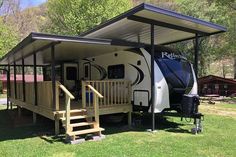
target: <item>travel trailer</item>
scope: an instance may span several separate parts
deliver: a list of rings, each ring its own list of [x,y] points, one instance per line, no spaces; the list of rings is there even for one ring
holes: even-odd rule
[[[85,69],[80,74],[83,78],[80,79],[97,80],[118,80],[120,79],[131,80],[132,93],[131,97],[131,101],[133,105],[133,110],[136,111],[151,112],[151,76],[150,71],[151,67],[151,61],[150,48],[140,48],[138,49],[128,49],[123,51],[119,51],[107,54],[92,57],[84,59],[79,62],[79,66]],[[183,94],[193,94],[197,95],[197,82],[193,66],[187,59],[178,52],[166,47],[162,46],[156,46],[155,49],[155,89],[156,93],[155,98],[155,113],[159,113],[164,110],[168,110],[172,109],[181,112],[181,102]]]
[[[129,49],[91,57],[80,60],[75,58],[74,63],[63,63],[56,66],[56,79],[64,84],[66,88],[71,91],[76,88],[77,84],[82,80],[131,80],[131,100],[133,107],[133,111],[151,112],[151,74],[150,70],[151,62],[150,48],[132,48],[134,49]],[[197,95],[197,82],[193,66],[180,52],[163,46],[155,46],[155,69],[154,67],[155,74],[155,108],[154,112],[159,113],[165,110],[175,110],[181,113],[182,112],[181,101],[184,94]],[[49,81],[51,75],[50,73],[51,69],[50,66],[45,69],[45,74],[44,79]]]
[[[132,110],[138,112],[147,112],[151,113],[151,74],[150,70],[151,62],[150,47],[142,48],[135,48],[112,52],[79,60],[75,59],[74,63],[63,63],[56,66],[56,76],[57,80],[63,83],[68,90],[73,91],[80,91],[81,88],[77,89],[81,80],[98,80],[102,81],[127,80],[131,80],[131,96]],[[175,110],[183,116],[192,116],[198,112],[198,103],[197,82],[193,66],[181,53],[177,51],[164,46],[155,46],[155,66],[154,70],[155,82],[154,112],[159,113],[166,111]],[[194,107],[192,103],[182,102],[184,96],[196,97]],[[108,87],[102,87],[99,91],[98,86],[94,85],[97,90],[104,94]],[[116,90],[113,86],[112,92],[120,93],[125,90],[122,87]],[[186,113],[186,109],[191,109],[196,106],[196,111],[191,113]],[[77,97],[77,101],[83,98],[79,94],[80,92],[73,93]],[[110,96],[112,100],[119,99],[118,94]],[[49,74],[44,76],[46,78],[50,77],[50,66],[44,70],[49,71]],[[191,100],[184,100],[186,101],[192,101]]]

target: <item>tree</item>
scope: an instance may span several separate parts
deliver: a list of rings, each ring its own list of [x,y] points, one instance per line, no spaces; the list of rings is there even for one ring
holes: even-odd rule
[[[158,6],[162,8],[174,10],[178,9],[177,8],[177,4],[176,6],[175,0],[132,0],[133,4],[136,5],[140,4],[145,2],[146,3],[152,4]]]
[[[42,30],[46,32],[58,34],[73,35],[78,35],[83,32],[94,27],[94,26],[104,22],[111,18],[116,16],[131,8],[131,2],[127,0],[95,0],[97,1],[91,0],[49,0],[47,3],[47,10],[48,8],[47,18],[49,19],[45,24]]]
[[[46,9],[45,5],[41,5],[37,7],[31,7],[23,9],[22,10],[21,6],[23,2],[20,0],[4,0],[4,2],[2,7],[0,10],[0,15],[2,15],[3,23],[6,25],[11,26],[14,30],[14,32],[18,35],[20,39],[24,39],[29,33],[34,32],[39,32],[39,29],[43,22],[42,22],[44,19],[44,13],[46,12],[45,7]]]
[[[230,22],[232,17],[229,15],[231,14],[228,10],[226,6],[221,5],[217,5],[217,3],[213,0],[204,0],[200,1],[196,0],[176,0],[176,1],[178,5],[178,11],[185,14],[208,21],[226,26],[229,28],[230,25],[231,27],[231,22]],[[221,59],[229,55],[231,55],[231,50],[230,46],[229,41],[233,41],[228,37],[230,36],[232,32],[230,33],[226,33],[209,37],[200,39],[200,55],[199,60],[200,58],[199,71],[199,76],[203,76],[209,74],[209,66],[211,62]],[[192,45],[192,46],[188,46],[189,50],[186,50],[193,54],[193,44],[191,42],[187,42],[188,45]]]
[[[223,5],[228,7],[229,9],[236,10],[236,1],[234,0],[215,0],[215,2],[219,5]]]
[[[14,47],[19,40],[17,36],[11,27],[8,26],[3,23],[2,19],[0,19],[0,58],[4,55],[11,49]]]
[[[227,49],[230,54],[228,54],[234,58],[234,79],[236,79],[236,43],[235,45],[236,38],[235,33],[236,35],[236,4],[236,0],[215,0],[217,5],[221,6],[225,6],[227,9],[227,14],[230,18],[228,27],[228,31],[227,42],[228,44],[225,45],[225,49]]]

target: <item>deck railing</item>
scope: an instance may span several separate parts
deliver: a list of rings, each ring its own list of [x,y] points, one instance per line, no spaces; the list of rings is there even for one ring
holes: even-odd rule
[[[93,100],[94,116],[95,122],[94,126],[95,128],[99,128],[100,127],[99,112],[99,101],[100,99],[98,98],[105,98],[101,95],[102,94],[98,92],[93,86],[89,85],[86,86],[90,89],[88,90],[91,90],[93,94]]]
[[[89,87],[89,85],[95,89],[93,90],[95,90],[103,96],[103,99],[99,99],[97,100],[99,105],[99,107],[106,107],[118,105],[127,105],[131,104],[131,82],[126,80],[103,80],[99,81],[82,81],[82,107],[85,108],[89,107],[93,108],[94,106],[93,102],[94,100],[93,98],[96,93],[92,92],[94,91]],[[60,88],[63,90],[61,85],[60,82],[56,81],[56,106],[54,106],[53,102],[52,81],[45,81],[41,82],[37,82],[37,100],[37,104],[38,106],[43,108],[49,110],[57,111],[61,109],[59,101],[59,94]],[[35,105],[34,83],[32,82],[26,82],[25,85],[25,103]],[[17,82],[16,85],[16,94],[15,96],[15,91],[14,82],[11,82],[11,92],[10,96],[11,98],[23,101],[23,83],[21,82]]]
[[[52,90],[52,81],[44,81],[42,82],[37,82],[37,106],[49,110],[59,110],[59,88],[56,88],[56,109],[54,106],[52,101],[53,97]],[[32,82],[26,82],[25,85],[25,103],[33,105],[35,105],[34,83]],[[23,101],[23,83],[21,82],[17,82],[16,85],[16,94],[15,96],[15,91],[14,82],[11,82],[10,85],[11,89],[10,98],[16,99],[22,101]],[[58,82],[56,82],[56,87],[57,87],[61,84]]]
[[[103,95],[103,99],[99,99],[98,102],[100,107],[112,106],[117,105],[121,105],[130,104],[131,92],[131,82],[126,80],[104,80],[100,81],[82,81],[82,104],[83,108],[90,107],[92,107],[93,103],[93,93],[91,90],[91,88],[88,88],[90,84],[95,89],[102,95]]]

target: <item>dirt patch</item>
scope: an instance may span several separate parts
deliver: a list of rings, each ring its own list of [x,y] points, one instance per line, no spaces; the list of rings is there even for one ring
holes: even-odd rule
[[[205,114],[211,114],[225,116],[236,118],[236,110],[234,109],[220,107],[213,105],[200,105],[200,111]]]
[[[211,104],[211,103],[216,104],[222,103],[231,104],[236,104],[236,97],[228,97],[220,96],[218,97],[202,97],[200,98],[202,103],[206,103]]]

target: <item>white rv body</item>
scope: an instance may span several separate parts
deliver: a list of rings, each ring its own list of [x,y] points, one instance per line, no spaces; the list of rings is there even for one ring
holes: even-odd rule
[[[150,106],[151,102],[151,71],[150,73],[151,65],[151,56],[143,47],[139,51],[135,52],[134,50],[120,51],[105,54],[84,59],[79,61],[79,66],[84,68],[79,72],[80,79],[97,80],[109,80],[108,75],[108,67],[114,65],[124,65],[124,78],[123,79],[132,81],[132,95],[131,100],[133,104],[133,107],[142,107],[146,108],[148,112],[151,112]],[[155,113],[159,113],[166,109],[170,109],[169,91],[167,82],[159,67],[155,61],[154,69],[155,73],[154,72],[155,78],[155,84],[154,91],[155,89],[154,106],[155,106],[154,111]],[[196,86],[197,84],[195,74],[194,76],[194,86],[190,93],[193,94],[197,92]],[[85,77],[85,70],[89,70]],[[86,65],[88,67],[85,69]]]

